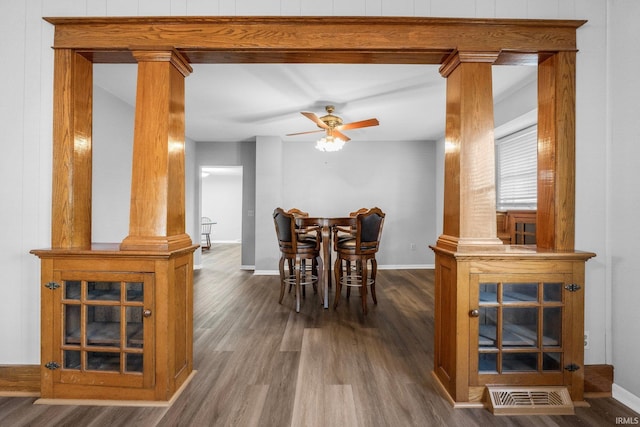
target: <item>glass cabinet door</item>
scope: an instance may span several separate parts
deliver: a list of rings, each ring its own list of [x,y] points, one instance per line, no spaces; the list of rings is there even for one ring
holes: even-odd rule
[[[106,385],[112,382],[117,385],[142,386],[149,382],[143,377],[146,371],[153,372],[153,368],[145,365],[154,362],[151,356],[152,344],[151,338],[153,327],[152,316],[153,298],[152,274],[138,273],[105,273],[70,272],[61,274],[59,282],[62,290],[60,305],[61,343],[60,350],[62,365],[60,370],[61,380],[79,383],[95,381],[95,375],[101,377],[100,381]],[[89,375],[78,375],[78,373],[94,374],[94,379]]]
[[[471,284],[471,306],[475,308],[470,313],[472,321],[471,349],[477,349],[477,355],[472,352],[471,369],[480,377],[485,376],[489,384],[498,374],[502,382],[510,382],[503,377],[513,374],[514,382],[522,381],[522,375],[555,375],[561,382],[565,349],[563,341],[564,320],[566,313],[564,297],[565,274],[531,275],[479,275],[474,275]],[[477,321],[477,330],[474,326]]]

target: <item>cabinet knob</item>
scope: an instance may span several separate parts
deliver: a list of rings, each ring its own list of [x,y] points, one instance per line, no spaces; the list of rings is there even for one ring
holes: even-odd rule
[[[480,314],[478,309],[474,309],[470,311],[469,314],[470,317],[479,317],[479,313]]]
[[[143,316],[146,318],[148,318],[152,315],[152,311],[149,309],[145,309],[143,312]]]

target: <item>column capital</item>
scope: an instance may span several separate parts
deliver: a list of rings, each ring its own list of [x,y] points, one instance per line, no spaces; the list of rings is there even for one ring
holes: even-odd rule
[[[462,63],[488,63],[492,64],[495,63],[499,56],[499,52],[492,52],[462,51],[455,50],[445,60],[439,69],[440,74],[445,78]]]
[[[193,70],[184,56],[174,48],[169,47],[161,48],[142,48],[130,47],[130,49],[134,58],[138,63],[143,62],[170,62],[183,76],[187,77]]]

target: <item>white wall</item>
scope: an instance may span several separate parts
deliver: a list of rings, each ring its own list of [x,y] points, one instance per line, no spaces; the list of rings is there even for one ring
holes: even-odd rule
[[[257,136],[256,141],[256,177],[255,234],[256,241],[255,252],[255,268],[256,274],[266,270],[272,272],[273,266],[278,265],[280,253],[275,235],[273,218],[272,214],[275,207],[283,205],[283,168],[284,164],[283,153],[283,141],[278,137]]]
[[[436,240],[435,222],[435,144],[431,142],[349,142],[341,152],[323,153],[316,151],[313,143],[295,142],[283,142],[277,137],[260,137],[257,142],[256,205],[256,273],[277,273],[279,254],[272,216],[273,210],[277,207],[288,209],[295,207],[306,211],[312,216],[343,216],[362,207],[379,206],[386,214],[380,251],[377,257],[379,268],[396,266],[413,267],[434,265],[434,255],[427,247]],[[411,244],[415,244],[415,250],[411,250]]]
[[[429,141],[411,142],[386,142],[354,141],[346,144],[343,150],[333,153],[323,153],[316,150],[313,143],[287,142],[283,143],[283,197],[281,206],[285,209],[296,207],[308,212],[313,216],[345,216],[359,208],[379,206],[386,214],[379,253],[376,258],[380,269],[391,266],[434,266],[434,255],[427,245],[434,244],[437,239],[435,213],[435,144]]]
[[[640,352],[640,311],[638,307],[640,300],[640,287],[637,282],[640,275],[640,265],[637,258],[640,253],[640,227],[637,215],[640,210],[639,170],[640,152],[640,88],[638,73],[640,66],[640,51],[637,46],[640,35],[637,19],[640,15],[640,2],[633,0],[616,0],[611,2],[609,22],[614,22],[618,30],[612,31],[609,43],[612,61],[609,68],[610,76],[611,110],[610,133],[606,138],[610,159],[606,166],[610,169],[610,180],[607,187],[612,190],[609,197],[608,243],[611,249],[610,258],[605,261],[611,265],[611,295],[606,295],[612,299],[612,359],[615,369],[615,386],[613,392],[615,397],[634,407],[636,411],[640,411],[640,364],[637,359]]]
[[[133,107],[94,85],[93,161],[92,204],[92,242],[121,242],[129,233],[129,210],[131,189],[134,116],[135,112]]]
[[[632,183],[638,182],[640,171],[634,160],[638,158],[637,82],[634,74],[639,65],[635,43],[639,36],[634,17],[640,16],[636,0],[420,0],[370,0],[335,2],[240,0],[211,1],[199,0],[33,0],[26,2],[4,1],[0,5],[0,45],[6,63],[12,66],[0,69],[0,88],[4,101],[0,106],[3,154],[1,158],[0,256],[4,279],[1,283],[0,322],[1,364],[39,363],[39,262],[28,250],[47,246],[50,241],[52,75],[52,27],[41,20],[41,16],[190,15],[378,15],[588,19],[588,23],[578,30],[577,119],[576,248],[597,252],[598,257],[587,263],[586,303],[586,325],[591,334],[591,349],[586,352],[587,363],[615,363],[617,384],[633,396],[640,396],[637,357],[639,344],[629,325],[637,325],[638,286],[634,286],[637,275],[636,245],[640,224],[632,218],[637,204]],[[264,202],[269,205],[282,199],[277,194]],[[256,173],[266,177],[269,172],[260,166]],[[609,3],[615,19],[606,14]]]
[[[0,6],[0,47],[7,65],[0,72],[0,93],[4,94],[0,106],[0,121],[2,154],[0,160],[0,267],[4,275],[0,285],[0,341],[2,345],[0,364],[26,364],[39,363],[40,341],[40,318],[39,301],[40,295],[39,260],[28,252],[32,249],[50,246],[51,187],[52,79],[52,51],[50,47],[53,34],[52,27],[40,20],[42,6],[41,2],[13,2],[3,1]]]

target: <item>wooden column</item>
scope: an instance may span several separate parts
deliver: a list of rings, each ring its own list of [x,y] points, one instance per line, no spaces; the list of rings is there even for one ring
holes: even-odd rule
[[[538,248],[562,251],[573,251],[575,234],[575,73],[576,52],[558,52],[538,65],[538,190],[536,244]]]
[[[91,205],[92,161],[92,63],[70,49],[56,49],[54,54],[53,163],[52,210],[52,224],[51,247],[64,249],[77,248],[85,249],[91,247]]]
[[[120,245],[120,250],[170,251],[192,246],[191,238],[185,232],[184,137],[184,78],[193,71],[186,60],[174,49],[133,51],[133,56],[138,62],[138,74],[133,151],[133,165],[129,230],[129,234]]]
[[[496,222],[493,97],[492,90],[492,74],[491,67],[497,58],[497,53],[472,53],[454,52],[440,68],[441,74],[447,78],[447,93],[445,149],[444,210],[443,233],[438,240],[437,246],[445,249],[456,250],[469,246],[502,245],[501,241],[497,237]]]

